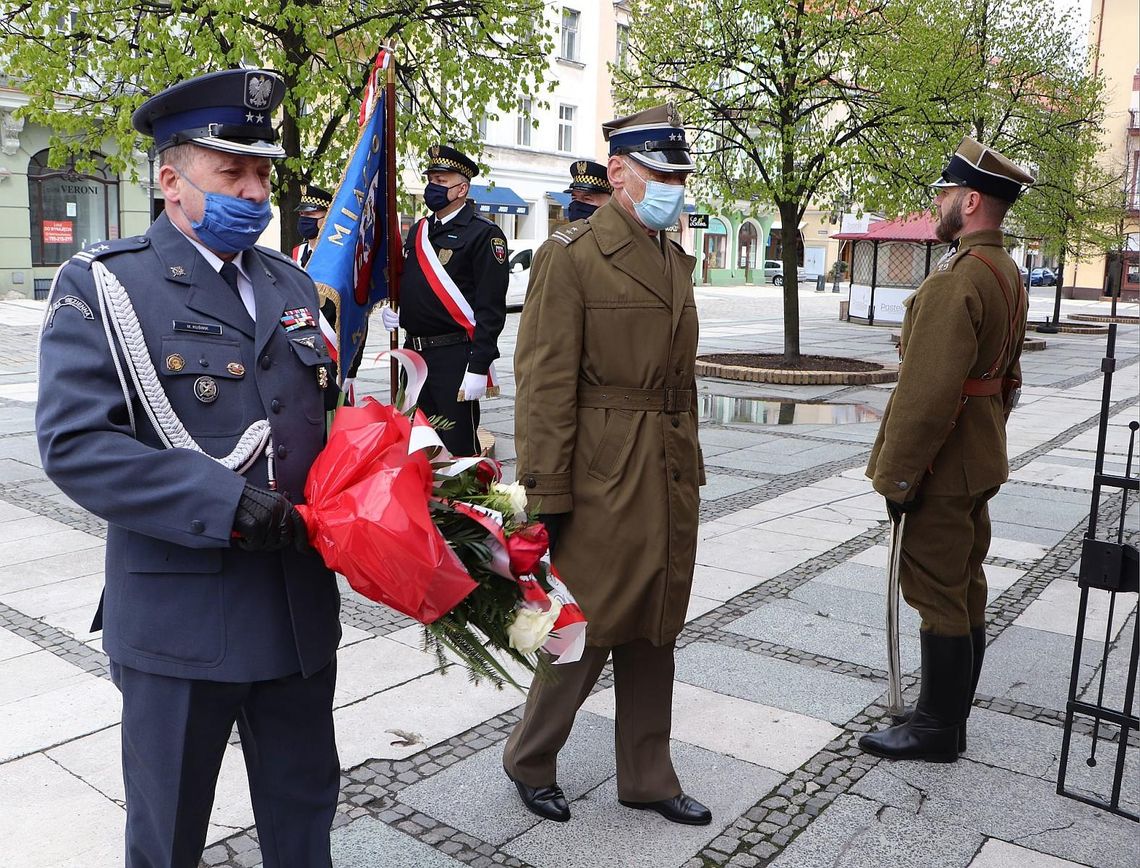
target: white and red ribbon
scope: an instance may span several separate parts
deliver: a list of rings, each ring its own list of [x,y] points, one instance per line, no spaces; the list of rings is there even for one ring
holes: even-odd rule
[[[476,324],[474,312],[470,304],[440,261],[436,252],[428,240],[428,220],[421,220],[416,235],[416,254],[423,273],[429,285],[451,318],[467,333],[469,340],[473,340]],[[489,367],[487,376],[488,396],[498,395],[499,383],[493,362]]]

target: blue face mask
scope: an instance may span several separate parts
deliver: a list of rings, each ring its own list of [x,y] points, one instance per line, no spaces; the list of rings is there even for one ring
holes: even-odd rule
[[[449,197],[449,191],[460,184],[450,186],[446,186],[432,182],[427,184],[423,195],[425,204],[433,213],[443,209],[453,202]]]
[[[641,201],[634,203],[627,190],[625,194],[633,205],[637,218],[648,228],[654,230],[664,230],[676,224],[684,204],[684,184],[673,185],[648,179],[632,169],[631,163],[626,163],[630,170],[645,183],[645,192]]]
[[[233,254],[249,249],[254,245],[271,220],[272,214],[268,199],[260,203],[237,197],[204,191],[182,174],[182,179],[204,195],[204,211],[202,219],[197,221],[191,220],[191,226],[201,243],[216,254]]]
[[[577,200],[571,200],[567,208],[567,215],[569,220],[573,221],[587,218],[596,211],[598,206]]]
[[[297,219],[297,230],[300,237],[306,240],[316,239],[319,234],[319,226],[317,218],[306,216],[299,216]]]

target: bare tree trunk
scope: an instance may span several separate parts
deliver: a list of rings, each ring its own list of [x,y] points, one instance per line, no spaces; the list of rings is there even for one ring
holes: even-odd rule
[[[798,297],[798,208],[796,202],[780,201],[778,204],[781,222],[783,278],[784,352],[784,359],[789,362],[797,362],[800,358],[799,314]]]
[[[301,240],[296,228],[295,212],[300,202],[300,187],[305,176],[287,167],[284,160],[277,160],[275,168],[274,192],[280,215],[280,247],[282,252],[288,255]],[[304,47],[302,36],[294,32],[282,33],[282,42],[288,61],[285,81],[288,92],[292,92],[300,73]],[[301,108],[295,105],[292,110],[285,109],[280,129],[282,145],[288,157],[302,155],[300,133],[295,114]]]

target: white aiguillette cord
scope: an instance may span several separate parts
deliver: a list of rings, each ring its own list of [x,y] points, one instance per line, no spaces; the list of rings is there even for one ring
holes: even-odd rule
[[[244,432],[233,450],[223,458],[210,455],[196,443],[172,407],[155,370],[136,314],[127,292],[115,275],[100,262],[95,261],[92,266],[100,309],[108,342],[130,417],[132,431],[137,433],[127,372],[141,403],[156,432],[166,448],[183,448],[203,454],[237,473],[244,473],[262,454],[271,455],[272,439],[270,423],[265,419],[255,421]],[[115,344],[121,349],[127,370],[125,374]],[[275,487],[271,460],[269,466],[270,488]]]

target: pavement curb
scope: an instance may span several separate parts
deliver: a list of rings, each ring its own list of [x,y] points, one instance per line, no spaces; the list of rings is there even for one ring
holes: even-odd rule
[[[882,370],[863,372],[845,372],[812,370],[804,371],[749,367],[706,362],[698,359],[695,364],[695,375],[741,381],[777,384],[800,385],[862,385],[897,382],[898,377],[897,367],[886,367]]]

